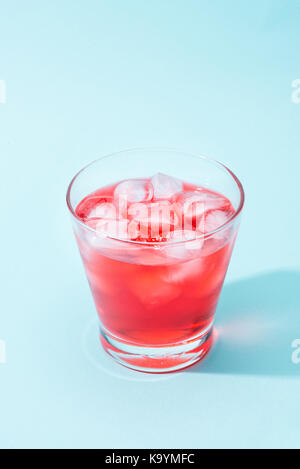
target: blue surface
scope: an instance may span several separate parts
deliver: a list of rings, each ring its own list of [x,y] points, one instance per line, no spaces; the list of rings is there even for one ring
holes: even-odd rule
[[[299,178],[300,164],[299,153],[300,95],[291,83],[300,77],[299,56],[299,39],[300,1],[257,0],[252,2],[183,0],[161,1],[42,1],[1,2],[0,55],[0,79],[6,83],[6,99],[0,99],[1,212],[1,286],[0,339],[6,350],[6,364],[0,362],[0,447],[13,447],[161,447],[299,447],[300,395],[300,364],[292,363],[292,342],[300,336]],[[64,198],[68,181],[78,169],[98,156],[125,148],[154,145],[176,147],[206,154],[223,162],[235,171],[244,184],[247,199],[241,228],[217,314],[218,342],[204,363],[179,374],[160,376],[141,375],[119,367],[104,356],[97,344],[94,307],[72,233]]]

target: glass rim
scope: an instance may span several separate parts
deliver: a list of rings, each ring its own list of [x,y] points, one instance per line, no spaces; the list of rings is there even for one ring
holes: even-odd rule
[[[159,242],[139,241],[130,240],[107,235],[106,238],[120,242],[140,245],[155,246],[159,245],[161,247],[169,245],[192,242],[198,239],[208,238],[212,235],[227,228],[232,225],[239,215],[240,215],[244,205],[245,197],[243,186],[238,177],[224,164],[208,156],[171,147],[136,147],[107,154],[92,161],[80,169],[74,176],[69,183],[66,195],[66,202],[69,210],[73,218],[84,228],[96,234],[98,234],[97,230],[85,224],[82,220],[76,213],[71,203],[70,197],[73,185],[80,175],[82,173],[88,168],[94,164],[104,159],[122,154],[138,151],[164,151],[180,153],[205,160],[213,164],[228,173],[235,182],[239,190],[240,198],[238,207],[232,216],[222,225],[216,229],[193,238],[181,240]]]

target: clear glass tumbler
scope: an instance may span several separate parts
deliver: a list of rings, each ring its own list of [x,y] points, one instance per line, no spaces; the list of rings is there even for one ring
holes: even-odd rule
[[[214,316],[237,233],[244,200],[243,188],[237,177],[222,164],[203,156],[170,149],[129,149],[100,158],[79,171],[72,180],[67,190],[67,204],[72,218],[74,231],[100,321],[100,340],[105,350],[119,363],[135,370],[156,373],[175,371],[191,365],[200,360],[211,347]],[[226,223],[193,239],[188,237],[161,242],[150,242],[132,241],[116,235],[100,236],[94,225],[85,223],[76,210],[81,201],[101,188],[134,178],[147,178],[159,172],[225,196],[232,204],[233,212]]]

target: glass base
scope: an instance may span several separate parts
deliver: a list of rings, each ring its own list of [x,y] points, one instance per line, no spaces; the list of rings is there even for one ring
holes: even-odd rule
[[[116,362],[126,367],[140,372],[157,373],[163,373],[174,372],[190,366],[201,360],[211,348],[213,336],[213,329],[212,324],[204,333],[178,344],[162,347],[151,347],[135,345],[122,341],[118,338],[112,336],[100,328],[100,341],[105,351],[114,358]]]

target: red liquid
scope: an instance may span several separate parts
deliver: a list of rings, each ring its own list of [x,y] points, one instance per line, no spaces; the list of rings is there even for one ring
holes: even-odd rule
[[[76,233],[81,254],[102,326],[107,334],[118,338],[125,342],[150,346],[175,344],[192,338],[205,332],[211,325],[230,258],[234,240],[231,228],[227,227],[212,236],[205,238],[202,248],[189,251],[181,256],[182,245],[170,245],[161,230],[157,239],[147,237],[148,245],[123,241],[98,241],[97,236],[89,230],[82,230],[88,233]],[[113,195],[116,185],[99,190],[82,200],[76,209],[76,213],[88,226],[95,227],[98,220],[94,218],[89,218],[91,210],[97,206],[104,196],[106,201]],[[221,195],[200,189],[209,196],[218,196],[218,212],[223,212],[227,220],[234,214],[234,209],[228,199]],[[200,188],[185,183],[183,188],[186,193]],[[134,241],[145,241],[145,230],[143,236],[137,235]],[[174,196],[171,201],[177,200],[178,196]],[[210,214],[209,205],[206,214]]]

